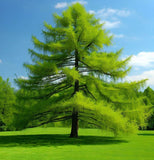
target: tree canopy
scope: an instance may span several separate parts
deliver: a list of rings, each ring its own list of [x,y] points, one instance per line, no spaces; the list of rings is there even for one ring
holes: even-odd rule
[[[15,97],[14,90],[11,86],[9,82],[9,79],[6,80],[6,81],[1,78],[3,77],[0,77],[0,130],[6,130],[10,129],[10,126],[12,122],[13,118],[14,107],[13,107],[15,103]]]
[[[71,137],[78,137],[78,121],[82,120],[99,128],[112,131],[116,134],[123,132],[127,133],[135,131],[139,126],[144,126],[146,117],[147,116],[144,104],[142,98],[137,96],[137,92],[144,84],[145,80],[137,82],[120,82],[117,80],[124,78],[132,68],[127,65],[131,57],[124,59],[120,59],[123,50],[119,50],[115,52],[108,52],[104,49],[112,44],[112,38],[104,28],[99,19],[96,19],[94,14],[88,13],[82,5],[77,3],[67,8],[61,15],[53,14],[55,25],[53,26],[45,22],[44,25],[45,28],[42,32],[44,36],[44,41],[40,41],[34,35],[32,38],[35,49],[29,49],[29,52],[32,58],[32,64],[24,64],[28,71],[28,79],[23,79],[19,78],[15,80],[21,89],[22,88],[24,92],[20,96],[21,98],[28,99],[34,99],[38,102],[31,106],[33,111],[31,127],[40,125],[56,121],[60,121],[72,119]]]
[[[147,97],[146,101],[145,102],[146,105],[150,106],[150,113],[151,113],[149,117],[148,118],[148,122],[147,129],[154,129],[154,91],[149,87],[148,87],[144,90],[143,95]]]

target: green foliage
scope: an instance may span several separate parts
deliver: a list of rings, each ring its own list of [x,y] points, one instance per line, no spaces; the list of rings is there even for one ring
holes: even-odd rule
[[[11,122],[12,124],[13,117],[13,113],[15,110],[14,106],[15,104],[15,95],[14,90],[11,86],[9,82],[9,80],[8,78],[5,82],[0,76],[0,130],[8,130],[12,129]]]
[[[144,103],[148,106],[150,106],[151,115],[148,117],[148,122],[147,129],[153,129],[154,131],[154,91],[149,87],[148,87],[144,90],[143,95],[147,97],[145,98]]]
[[[144,95],[148,97],[152,105],[153,104],[154,106],[154,91],[149,87],[147,87],[144,91]]]
[[[143,102],[143,98],[137,95],[138,91],[144,84],[145,80],[130,83],[126,82],[122,83],[118,82],[117,80],[126,76],[131,68],[127,65],[131,57],[121,60],[120,57],[122,50],[115,52],[106,52],[103,46],[110,46],[112,43],[112,36],[109,36],[107,31],[102,28],[103,24],[91,14],[87,12],[83,6],[78,3],[69,6],[67,10],[63,11],[61,16],[54,14],[55,26],[44,23],[45,30],[42,31],[44,38],[44,42],[39,40],[34,36],[32,37],[35,48],[41,52],[39,53],[31,49],[28,49],[33,61],[33,64],[23,64],[29,70],[29,79],[16,79],[17,84],[23,89],[23,93],[19,94],[19,97],[23,99],[33,99],[35,102],[31,104],[30,113],[30,121],[27,126],[32,127],[58,121],[68,120],[72,118],[72,113],[74,109],[78,113],[78,119],[86,122],[104,130],[109,130],[117,134],[123,132],[127,133],[134,132],[137,128],[137,126],[145,126],[145,120],[148,115]]]

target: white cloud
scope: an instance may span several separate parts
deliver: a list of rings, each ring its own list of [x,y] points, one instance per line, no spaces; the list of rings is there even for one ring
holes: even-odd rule
[[[130,15],[132,13],[128,10],[124,9],[119,10],[121,9],[104,8],[102,9],[97,11],[91,10],[89,10],[89,13],[94,14],[99,18],[102,19],[102,22],[105,22],[104,28],[108,29],[117,28],[120,26],[121,22],[119,19],[121,17],[126,17]],[[123,35],[119,35],[121,36],[114,37],[117,38],[123,38]]]
[[[133,66],[146,67],[150,67],[154,66],[154,52],[141,52],[136,55],[133,55],[131,59],[130,64]]]
[[[112,36],[115,38],[124,38],[124,35],[122,34],[116,34],[110,33],[107,35]]]
[[[93,10],[89,10],[89,13],[91,14],[95,14],[97,13]]]
[[[154,85],[154,70],[148,70],[150,71],[145,71],[142,73],[138,75],[126,76],[126,80],[131,81],[137,81],[145,79],[149,79],[147,81],[147,85]]]
[[[124,35],[122,34],[114,34],[114,36],[113,34],[114,38],[124,38]]]
[[[59,9],[57,8],[63,8],[67,7],[68,4],[65,2],[60,2],[56,4],[55,7],[55,8]]]
[[[148,79],[147,82],[148,87],[149,85],[154,87],[154,52],[141,52],[136,55],[133,55],[131,60],[130,63],[134,68],[135,71],[136,69],[136,72],[140,72],[140,74],[130,75],[132,76],[126,76],[126,80],[131,81],[138,81],[144,79]]]
[[[2,63],[2,60],[0,58],[0,63]]]
[[[95,13],[100,17],[107,18],[111,17],[112,18],[116,16],[121,17],[126,17],[130,15],[130,11],[124,9],[122,10],[115,9],[109,8],[106,8],[99,10]]]
[[[22,79],[27,80],[28,78],[29,77],[21,76],[19,77]]]
[[[79,3],[83,5],[87,4],[89,2],[82,0],[80,1],[73,1],[72,4]]]
[[[101,23],[104,23],[103,28],[108,29],[115,28],[119,27],[119,26],[121,22],[119,21],[113,21],[115,22],[107,21],[101,21]]]
[[[64,2],[60,2],[55,5],[55,8],[59,9],[60,8],[65,8],[70,4],[80,3],[80,4],[84,5],[88,3],[87,1],[81,0],[79,1],[74,1],[70,3]]]

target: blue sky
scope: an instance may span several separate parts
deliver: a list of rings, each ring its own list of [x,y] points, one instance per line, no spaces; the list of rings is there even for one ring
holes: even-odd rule
[[[154,0],[131,0],[127,1],[121,0],[79,0],[78,2],[80,3],[84,5],[87,11],[93,13],[105,23],[104,27],[108,30],[110,30],[110,34],[114,35],[113,45],[111,49],[115,50],[123,48],[123,58],[132,55],[132,59],[130,63],[133,67],[131,73],[125,78],[130,81],[143,79],[148,77],[147,85],[150,85],[154,90]],[[23,63],[32,61],[28,52],[28,48],[34,48],[30,37],[34,34],[37,38],[42,39],[41,31],[43,28],[43,22],[45,21],[53,25],[52,13],[56,13],[60,14],[64,10],[71,4],[77,2],[72,0],[42,0],[0,0],[0,75],[4,79],[9,78],[11,82],[14,87],[13,79],[17,77],[27,77],[27,73],[25,68],[23,68]]]

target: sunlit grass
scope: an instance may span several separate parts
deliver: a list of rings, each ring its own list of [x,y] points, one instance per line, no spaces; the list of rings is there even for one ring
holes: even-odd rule
[[[129,137],[122,137],[124,138],[117,137],[115,138],[111,133],[105,132],[102,133],[100,130],[94,129],[79,129],[79,135],[80,135],[78,139],[70,138],[69,137],[70,128],[56,128],[39,128],[27,129],[22,131],[12,132],[0,132],[0,160],[16,160],[20,159],[25,160],[95,160],[93,159],[100,160],[153,160],[154,154],[154,131],[143,131],[138,133],[138,135],[134,135]]]

